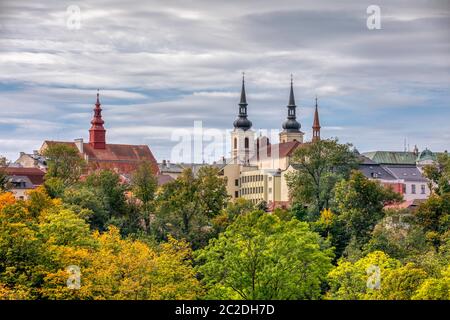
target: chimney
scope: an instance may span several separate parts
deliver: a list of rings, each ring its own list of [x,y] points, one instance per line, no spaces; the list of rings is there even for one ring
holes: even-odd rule
[[[167,164],[165,159],[163,159],[162,162],[162,166],[165,167],[166,167],[166,163]]]
[[[80,139],[75,139],[74,141],[76,146],[81,154],[82,152],[83,154],[84,149],[83,151],[83,138],[78,138]]]
[[[25,152],[20,152],[20,157],[24,156],[25,154]]]

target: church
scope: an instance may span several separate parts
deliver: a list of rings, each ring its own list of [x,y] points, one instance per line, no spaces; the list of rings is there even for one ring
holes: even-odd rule
[[[107,143],[106,134],[99,95],[97,91],[97,97],[93,112],[93,117],[91,121],[91,126],[89,130],[89,142],[84,142],[83,138],[76,139],[72,142],[62,141],[52,141],[50,140],[44,141],[38,153],[42,154],[47,147],[57,144],[64,144],[76,148],[79,152],[80,156],[85,160],[88,166],[88,172],[92,172],[97,170],[108,169],[125,176],[130,174],[144,161],[149,162],[152,166],[155,174],[159,173],[158,165],[150,149],[147,145],[140,145],[118,144]]]
[[[231,133],[231,157],[223,167],[221,172],[227,179],[227,190],[232,200],[243,198],[249,200],[255,204],[262,202],[267,202],[270,211],[277,207],[288,207],[290,202],[286,179],[286,174],[293,170],[290,160],[295,150],[313,142],[320,140],[320,124],[317,98],[316,98],[311,142],[304,142],[304,134],[301,130],[301,124],[297,120],[293,81],[291,76],[290,90],[287,108],[287,118],[281,125],[282,130],[279,134],[279,143],[273,144],[265,136],[255,137],[255,132],[252,128],[252,123],[249,119],[247,111],[248,106],[245,87],[245,80],[243,76],[238,114],[233,124],[234,129]]]

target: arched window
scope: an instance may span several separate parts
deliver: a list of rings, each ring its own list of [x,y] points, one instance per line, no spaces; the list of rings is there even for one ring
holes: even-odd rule
[[[234,149],[237,149],[237,138],[234,138]]]
[[[249,140],[247,136],[245,139],[245,149],[248,149],[249,147]]]

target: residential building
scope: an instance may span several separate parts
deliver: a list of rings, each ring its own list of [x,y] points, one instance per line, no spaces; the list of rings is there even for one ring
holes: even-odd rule
[[[10,167],[1,168],[6,172],[7,176],[7,181],[11,191],[17,199],[28,199],[28,191],[36,188],[44,183],[44,178],[45,172],[37,168]]]

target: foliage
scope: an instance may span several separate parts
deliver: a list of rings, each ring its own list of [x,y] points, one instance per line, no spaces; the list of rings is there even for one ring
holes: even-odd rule
[[[355,246],[360,247],[370,239],[372,230],[376,224],[383,216],[383,207],[387,204],[401,200],[401,196],[388,188],[385,188],[377,182],[368,179],[359,171],[353,171],[348,180],[343,180],[337,183],[334,192],[334,198],[335,206],[339,216],[339,219],[345,223],[346,232],[353,240]]]
[[[142,241],[122,238],[118,229],[114,227],[103,233],[96,231],[92,233],[86,221],[75,212],[65,207],[59,199],[51,200],[42,188],[37,188],[27,201],[13,201],[9,194],[1,195],[4,200],[0,209],[0,299],[194,299],[202,295],[202,289],[195,275],[191,257],[192,253],[188,243],[169,238],[167,242],[159,244],[153,247]],[[67,266],[79,266],[81,273],[81,285],[79,289],[72,289],[67,286],[68,279]]]
[[[46,158],[47,166],[46,179],[53,178],[58,178],[62,180],[65,185],[70,185],[78,181],[86,165],[85,161],[81,157],[77,149],[74,147],[64,144],[54,144],[47,146],[42,155]]]
[[[185,169],[177,179],[164,185],[158,196],[157,202],[156,225],[158,237],[165,240],[167,234],[169,234],[177,239],[187,239],[195,249],[203,245],[214,235],[212,228],[212,219],[221,213],[226,204],[228,197],[226,190],[226,184],[225,180],[219,177],[217,169],[213,167],[201,167],[196,178],[191,169]]]
[[[429,187],[434,193],[438,195],[442,195],[446,193],[450,193],[450,155],[446,154],[438,155],[437,160],[434,164],[430,165],[426,165],[424,168],[424,175],[428,178],[430,182]]]
[[[321,295],[321,287],[324,277],[331,267],[332,254],[330,249],[325,248],[323,241],[319,235],[309,230],[308,225],[295,219],[288,221],[282,221],[277,216],[258,211],[239,216],[218,239],[212,239],[207,247],[197,252],[198,270],[201,274],[204,282],[209,291],[207,297],[217,299],[319,299]]]
[[[9,185],[7,174],[2,165],[0,163],[0,192],[5,192],[9,190],[10,188],[10,183]]]
[[[367,283],[369,279],[369,275],[367,273],[368,268],[372,266],[379,268],[380,272],[380,278],[383,279],[386,275],[387,271],[393,269],[397,268],[401,265],[399,261],[391,258],[381,251],[376,251],[369,254],[365,257],[353,263],[341,258],[338,263],[338,266],[331,271],[328,275],[330,289],[327,294],[327,298],[331,299],[358,300],[373,298],[377,291],[377,289],[368,287]]]
[[[296,171],[287,175],[287,181],[291,196],[295,203],[300,203],[309,207],[310,219],[315,220],[319,217],[321,211],[325,208],[330,207],[332,192],[336,183],[349,176],[351,170],[357,167],[358,161],[355,155],[350,149],[350,144],[339,144],[337,140],[320,140],[313,143],[305,145],[295,151],[291,161]]]

